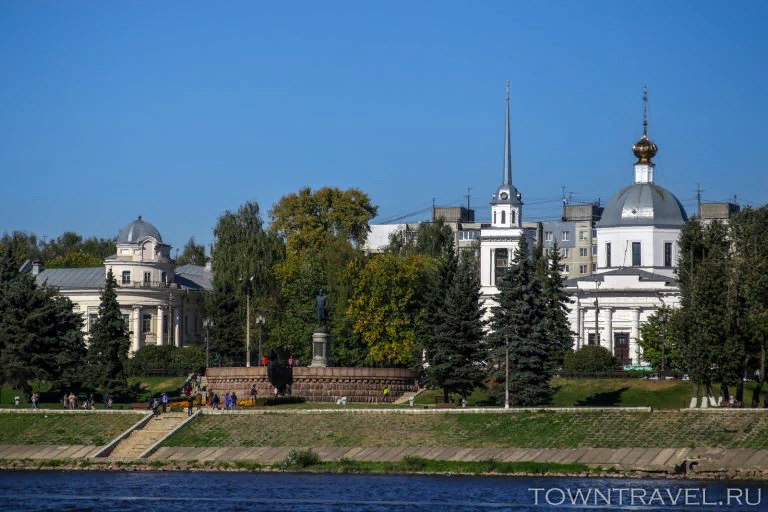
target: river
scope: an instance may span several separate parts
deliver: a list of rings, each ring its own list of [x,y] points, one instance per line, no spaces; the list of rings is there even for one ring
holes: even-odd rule
[[[168,472],[88,472],[21,471],[17,472],[0,472],[0,511],[160,511],[208,512],[219,511],[435,511],[510,510],[519,511],[612,509],[617,510],[768,510],[768,488],[762,489],[758,482],[687,481],[621,479],[548,478],[315,474],[284,473]]]

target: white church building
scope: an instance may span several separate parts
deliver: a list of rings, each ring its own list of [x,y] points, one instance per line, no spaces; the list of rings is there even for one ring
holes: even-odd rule
[[[638,159],[634,166],[634,183],[623,188],[608,203],[597,226],[598,259],[596,271],[593,275],[565,281],[571,300],[569,316],[575,349],[588,344],[599,344],[609,349],[624,367],[645,365],[638,342],[641,325],[661,306],[677,307],[679,303],[679,290],[675,273],[678,256],[678,237],[688,217],[682,204],[672,193],[655,183],[653,158],[658,148],[649,138],[647,132],[647,119],[643,119],[643,137],[631,148]],[[522,227],[522,196],[512,184],[509,130],[509,105],[507,92],[507,106],[502,183],[491,199],[492,225],[482,229],[480,239],[482,295],[487,316],[495,303],[494,296],[499,293],[495,285],[497,269],[510,264],[520,237],[534,235]]]
[[[83,315],[85,322],[84,330],[88,333],[97,319],[101,293],[105,285],[107,272],[111,269],[117,282],[117,299],[131,335],[131,354],[144,346],[172,344],[178,347],[203,344],[204,340],[202,291],[212,289],[212,275],[209,268],[195,265],[177,266],[170,256],[171,246],[164,243],[158,230],[140,216],[119,231],[116,242],[116,254],[106,258],[103,266],[94,268],[76,268],[44,269],[40,263],[33,263],[30,269],[40,286],[44,283],[59,288],[61,294],[72,300],[75,310]]]

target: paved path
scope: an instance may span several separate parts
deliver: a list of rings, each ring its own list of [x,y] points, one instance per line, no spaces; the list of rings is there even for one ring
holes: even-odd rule
[[[501,461],[527,461],[569,463],[581,463],[630,469],[661,470],[673,468],[684,461],[699,460],[702,468],[768,467],[768,450],[735,449],[721,450],[678,448],[628,448],[612,449],[600,448],[544,449],[510,448],[503,449],[422,447],[418,448],[366,448],[331,447],[314,449],[323,460],[337,460],[343,457],[364,461],[396,461],[406,456],[418,456],[435,460],[474,461],[492,458]],[[292,449],[307,449],[300,447],[290,448],[248,447],[197,448],[179,447],[162,447],[151,456],[151,460],[178,460],[219,461],[250,460],[265,463],[272,463],[284,459]]]
[[[10,460],[13,459],[68,459],[92,457],[102,449],[102,446],[72,445],[0,445],[0,459]]]

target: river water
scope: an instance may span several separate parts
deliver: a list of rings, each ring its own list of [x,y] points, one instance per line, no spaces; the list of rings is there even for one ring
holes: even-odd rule
[[[279,473],[88,472],[21,471],[17,472],[0,472],[0,511],[161,511],[209,512],[218,511],[440,511],[509,510],[518,511],[611,509],[616,510],[768,510],[768,488],[762,489],[759,482],[683,481],[626,479],[542,478],[435,476],[355,475]]]

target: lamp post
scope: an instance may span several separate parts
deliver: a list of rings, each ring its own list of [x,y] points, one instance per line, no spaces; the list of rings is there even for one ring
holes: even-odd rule
[[[258,356],[258,366],[262,366],[262,345],[263,325],[265,320],[263,316],[259,315],[256,320],[259,324],[259,333]]]
[[[255,276],[251,276],[248,281],[246,288],[246,367],[251,367],[250,360],[250,292],[251,284]]]
[[[209,366],[209,331],[210,321],[209,319],[205,319],[203,323],[206,332],[205,336],[206,348],[206,368],[210,367]]]
[[[509,347],[508,332],[505,336],[506,353],[505,358],[505,409],[509,409]]]

